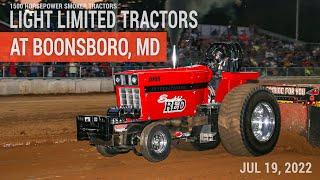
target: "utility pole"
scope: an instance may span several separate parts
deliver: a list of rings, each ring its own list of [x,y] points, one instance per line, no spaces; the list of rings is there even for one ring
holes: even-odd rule
[[[297,42],[299,39],[299,20],[300,6],[300,0],[296,0],[296,31],[295,38]]]

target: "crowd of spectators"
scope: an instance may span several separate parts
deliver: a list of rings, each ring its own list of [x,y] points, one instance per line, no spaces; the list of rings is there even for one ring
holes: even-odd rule
[[[44,77],[48,78],[55,77],[68,77],[72,78],[77,77],[111,77],[112,73],[111,63],[73,63],[75,62],[69,63],[16,63],[10,62],[12,63],[0,63],[0,78],[3,77]]]
[[[225,32],[218,32],[216,29],[212,32],[210,37],[203,38],[198,30],[187,30],[183,35],[182,41],[180,42],[179,57],[188,64],[193,57],[202,57],[210,43],[217,42],[229,42],[231,41],[240,43],[244,51],[245,63],[244,65],[248,67],[283,67],[287,68],[292,67],[318,67],[320,64],[320,45],[310,45],[298,42],[281,40],[264,34],[257,33],[254,29],[250,31],[250,35],[245,32],[240,32],[228,30]]]
[[[230,27],[224,32],[219,32],[219,30],[212,30],[210,37],[203,37],[197,29],[191,30],[186,30],[183,34],[179,46],[179,60],[181,65],[197,64],[203,59],[206,51],[210,43],[219,42],[238,42],[242,47],[244,51],[243,67],[248,67],[245,69],[268,69],[273,72],[267,72],[273,75],[307,75],[316,74],[320,75],[320,44],[308,44],[291,40],[282,40],[269,35],[256,32],[255,28],[250,28],[250,33],[246,33],[245,31],[237,31],[236,28]],[[292,72],[291,74],[288,74],[288,68]],[[296,72],[301,71],[303,72]]]

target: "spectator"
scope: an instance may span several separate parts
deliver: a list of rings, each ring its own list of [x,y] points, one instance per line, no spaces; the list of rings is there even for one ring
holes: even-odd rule
[[[100,75],[100,69],[97,63],[93,63],[93,71],[95,75],[95,77],[99,77]]]
[[[4,71],[3,73],[3,67],[4,67],[3,63],[0,62],[0,78],[4,77],[3,76]]]
[[[53,65],[50,65],[48,68],[47,77],[53,77],[54,72],[54,68]]]
[[[101,63],[100,66],[101,70],[103,71],[103,75],[104,77],[108,77],[112,76],[112,67],[111,69],[110,64],[105,63]]]
[[[11,62],[9,65],[9,77],[16,77],[16,67],[15,63]]]
[[[23,63],[18,63],[17,66],[17,72],[16,73],[17,77],[23,77],[24,75],[23,71],[24,67]]]
[[[244,43],[248,42],[249,40],[249,38],[245,31],[243,31],[239,36],[239,40]]]
[[[75,63],[69,63],[69,77],[77,77],[77,70],[78,72],[77,64]]]
[[[30,77],[38,77],[38,65],[40,65],[36,63],[32,63],[30,67]]]

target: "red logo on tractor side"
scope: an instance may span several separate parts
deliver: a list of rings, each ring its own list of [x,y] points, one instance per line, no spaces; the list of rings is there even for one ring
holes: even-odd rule
[[[164,108],[163,113],[170,113],[181,112],[185,109],[186,105],[186,100],[181,96],[174,96],[173,98],[169,99],[167,94],[164,94],[160,96],[157,102],[160,103],[164,103]]]

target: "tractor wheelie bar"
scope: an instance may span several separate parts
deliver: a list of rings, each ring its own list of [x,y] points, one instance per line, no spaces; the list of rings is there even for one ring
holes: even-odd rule
[[[135,154],[140,155],[152,162],[162,161],[168,157],[173,139],[184,140],[191,143],[199,150],[213,149],[221,142],[225,149],[232,154],[242,156],[258,156],[266,154],[273,150],[279,137],[281,123],[279,106],[276,97],[268,88],[258,84],[259,72],[239,72],[242,59],[242,50],[237,44],[227,43],[217,43],[211,45],[207,52],[206,59],[202,64],[188,67],[154,69],[146,70],[132,70],[118,73],[113,76],[116,94],[117,106],[108,109],[105,116],[83,115],[77,117],[77,140],[89,140],[101,154],[108,157],[133,150]]]

